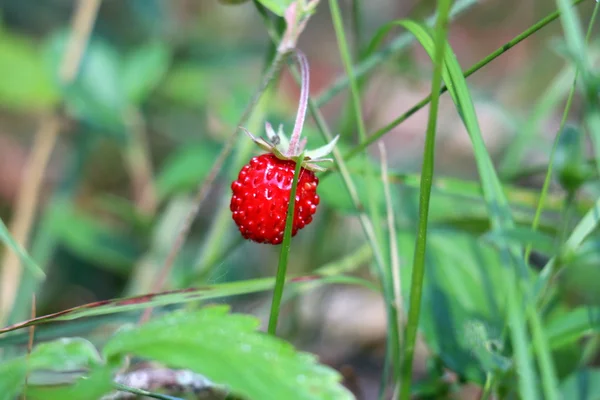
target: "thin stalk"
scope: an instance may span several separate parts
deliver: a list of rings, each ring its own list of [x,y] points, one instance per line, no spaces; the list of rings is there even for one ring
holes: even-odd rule
[[[194,280],[199,282],[200,278],[208,273],[214,264],[212,260],[219,258],[223,248],[227,247],[226,242],[229,239],[227,233],[230,226],[231,214],[229,207],[230,192],[228,191],[221,195],[221,201],[210,228],[207,237],[194,262]],[[267,111],[267,108],[275,91],[280,75],[278,70],[273,77],[273,84],[268,87],[262,97],[256,105],[251,117],[248,118],[248,128],[252,132],[262,129],[261,124]],[[228,173],[228,179],[235,179],[240,169],[248,160],[256,147],[252,141],[248,140],[243,140],[238,142],[235,150],[235,154],[232,158]],[[264,69],[263,73],[266,73],[276,55],[277,47],[273,42],[265,53]]]
[[[399,35],[393,40],[382,50],[369,56],[360,62],[355,68],[356,78],[360,78],[365,75],[379,65],[389,57],[398,52],[407,48],[416,40],[412,34],[406,32]],[[315,99],[315,106],[320,107],[327,103],[349,85],[350,81],[349,76],[345,75],[336,79],[334,83],[326,89]],[[455,18],[478,3],[481,0],[463,0],[456,3],[451,12],[451,17]],[[432,26],[437,18],[435,14],[426,19],[426,25]]]
[[[384,278],[380,273],[385,270],[385,258],[382,254],[372,221],[368,217],[360,200],[356,186],[353,181],[350,173],[341,153],[337,147],[333,151],[333,156],[346,189],[358,214],[360,223],[367,240],[373,251],[380,282],[385,282]],[[327,141],[331,141],[333,136],[323,116],[314,101],[309,96],[309,109],[315,121],[320,132]],[[398,318],[398,312],[392,304],[385,302],[386,309],[389,321],[396,321]],[[397,324],[390,323],[391,328],[390,337],[395,338],[400,337]],[[400,351],[398,346],[393,346],[391,349],[393,359],[400,359]],[[383,284],[383,291],[389,290],[388,286]],[[391,298],[391,295],[385,294],[386,299]]]
[[[213,221],[208,232],[207,238],[199,251],[194,264],[194,268],[197,275],[202,275],[209,271],[210,266],[217,257],[222,253],[222,249],[227,246],[227,242],[232,240],[228,234],[231,228],[231,212],[229,207],[229,203],[231,195],[230,191],[225,191],[221,196],[220,204],[215,211]],[[239,142],[235,151],[235,156],[228,169],[229,179],[235,179],[241,167],[247,163],[256,147],[254,143],[250,140],[243,140]],[[275,91],[275,84],[266,90],[262,98],[257,105],[253,114],[248,123],[248,127],[250,131],[256,131],[260,129]]]
[[[309,69],[308,62],[305,55],[300,51],[296,49],[295,54],[300,66],[301,78],[301,90],[298,111],[289,145],[288,154],[289,155],[297,154],[300,147],[300,139],[306,115],[308,97],[310,84]]]
[[[387,275],[389,283],[392,288],[393,298],[392,297],[393,305],[396,308],[398,317],[396,321],[398,335],[398,348],[402,347],[402,326],[404,311],[401,289],[401,285],[400,262],[398,252],[398,242],[396,229],[396,225],[388,174],[387,155],[383,142],[378,142],[381,156],[381,179],[383,186],[386,203],[386,208],[389,239],[389,255]],[[395,378],[394,393],[398,393],[400,386],[400,380]],[[388,350],[388,356],[394,356]],[[402,360],[395,360],[398,363]]]
[[[60,116],[56,114],[42,120],[35,137],[34,148],[31,155],[27,161],[23,183],[18,192],[14,218],[10,226],[16,241],[26,248],[38,206],[38,202],[44,174],[51,155],[56,144],[60,130]],[[94,25],[101,1],[97,0],[80,0],[77,5],[72,17],[71,26],[71,32],[60,64],[59,75],[62,84],[67,86],[75,80],[86,47]],[[13,252],[7,252],[1,263],[2,269],[0,279],[0,323],[4,322],[8,316],[8,312],[17,306],[14,301],[18,295],[16,289],[25,279],[29,279],[22,271],[19,258],[14,256]]]
[[[494,383],[495,377],[494,379],[494,374],[488,372],[486,375],[486,379],[483,390],[481,396],[479,400],[488,400],[492,394]]]
[[[364,211],[364,207],[361,202],[355,185],[352,179],[347,166],[338,148],[334,147],[332,154],[346,189],[358,214],[362,229],[373,252],[373,255],[380,271],[384,268],[384,257],[379,248],[372,223]],[[314,100],[309,95],[308,102],[308,108],[315,121],[319,130],[326,142],[329,142],[334,138],[323,116]],[[273,41],[278,43],[279,37],[272,28],[272,21],[265,18],[264,21],[268,31]],[[389,304],[386,304],[387,311],[390,319],[397,320],[397,310]],[[292,67],[291,72],[296,81],[300,83],[300,77],[296,68]],[[392,337],[399,337],[399,333],[394,332]],[[392,324],[392,329],[395,325],[396,324]]]
[[[559,230],[558,241],[558,245],[564,243],[569,235],[569,230],[571,219],[573,215],[575,210],[574,208],[576,192],[574,191],[569,191],[566,196],[564,202],[562,213],[562,217],[561,226]]]
[[[351,119],[356,122],[358,132],[359,140],[363,141],[367,139],[367,135],[362,108],[359,84],[356,78],[352,64],[352,58],[345,33],[340,9],[337,0],[330,0],[330,6],[334,28],[340,53],[343,63],[345,71],[350,83],[352,113],[347,114],[352,116]],[[375,192],[374,188],[375,184],[374,179],[375,174],[373,165],[369,162],[368,155],[364,153],[363,162],[367,177],[368,200],[369,213],[375,230],[376,236],[379,241],[383,240],[382,236],[380,219],[375,199],[373,195]],[[388,276],[382,284],[388,283],[390,277]]]
[[[362,142],[367,139],[366,129],[363,116],[358,82],[354,74],[350,52],[345,33],[340,9],[337,0],[330,0],[329,3],[335,32],[340,53],[346,74],[349,78],[353,112],[353,119],[357,124],[359,138]],[[378,210],[373,195],[375,192],[374,169],[368,158],[367,154],[363,154],[363,162],[367,175],[368,202],[369,214],[376,238],[377,245],[382,242],[382,238],[381,225]],[[399,380],[399,357],[399,351],[394,349],[399,349],[400,338],[393,333],[399,332],[399,327],[391,328],[398,323],[397,319],[393,319],[388,316],[390,345],[388,355],[392,360],[387,360],[386,365],[391,363],[394,381]],[[381,284],[387,289],[384,292],[387,304],[394,304],[394,294],[392,278],[389,273],[389,268],[384,267],[390,263],[379,264]],[[383,393],[383,386],[380,393]]]
[[[9,226],[13,241],[25,252],[28,247],[31,229],[36,217],[42,184],[46,169],[57,140],[60,129],[60,122],[58,116],[50,116],[41,120],[41,125],[35,135],[32,151],[27,160],[23,177],[14,206],[15,210]],[[22,268],[30,263],[24,264],[16,251],[6,251],[0,262],[1,267],[0,272],[0,323],[4,323],[15,303],[19,281],[29,276],[44,277],[42,270],[36,269],[33,275],[23,273]]]
[[[414,256],[411,281],[410,300],[404,345],[400,398],[404,400],[410,399],[411,390],[412,368],[421,308],[421,303],[425,270],[425,256],[427,240],[429,205],[434,171],[435,143],[440,92],[444,62],[448,24],[448,16],[452,0],[439,0],[437,9],[439,13],[435,31],[435,47],[434,68],[432,80],[432,95],[425,141],[421,178],[421,186],[419,202],[419,211],[418,230]]]
[[[152,285],[151,292],[159,292],[164,285],[173,267],[176,258],[184,243],[188,233],[195,218],[222,166],[235,144],[238,136],[236,127],[236,131],[227,140],[217,159],[213,165],[206,179],[200,186],[194,199],[194,205],[184,220],[179,230],[175,241],[167,256],[165,261],[155,280]],[[241,117],[237,126],[245,125],[256,105],[272,80],[283,64],[288,52],[280,52],[278,51],[266,73],[265,73],[258,89],[248,104]],[[146,321],[150,317],[152,309],[148,308],[142,316],[141,322]]]
[[[291,188],[285,228],[284,235],[281,247],[278,267],[270,312],[270,316],[268,326],[268,333],[275,336],[276,332],[282,297],[285,284],[288,260],[291,244],[295,205],[297,187],[301,169],[302,169],[300,161],[304,159],[304,153],[302,153],[296,162],[295,170]]]
[[[401,293],[401,285],[400,262],[398,255],[398,244],[394,211],[394,205],[392,201],[388,172],[387,155],[383,142],[379,142],[379,146],[381,157],[381,178],[384,189],[384,194],[386,201],[386,209],[389,235],[390,257],[389,267],[390,267],[389,275],[392,279],[394,296],[394,304],[401,315],[403,311],[403,303]],[[397,322],[400,324],[400,320]]]
[[[353,50],[353,54],[357,60],[362,51],[364,35],[364,28],[363,17],[364,7],[361,0],[352,0],[352,27],[354,43]]]
[[[364,142],[367,138],[367,133],[362,108],[360,96],[360,85],[355,74],[352,62],[352,58],[345,33],[340,9],[337,0],[330,0],[330,6],[333,24],[341,57],[343,62],[344,68],[350,84],[351,100],[351,109],[347,116],[349,117],[348,122],[356,122],[359,140]],[[367,193],[369,193],[367,199],[370,217],[374,227],[376,236],[379,242],[383,241],[383,233],[381,227],[381,220],[374,196],[376,183],[376,179],[375,168],[369,161],[367,152],[363,156],[363,164],[367,178]],[[391,278],[389,275],[381,284],[387,284]]]
[[[464,72],[464,77],[467,78],[527,38],[557,19],[560,15],[560,11],[555,11],[542,19],[508,42],[475,64]],[[345,155],[344,159],[348,160],[354,157],[391,130],[405,121],[410,117],[430,103],[433,95],[431,94],[424,98],[399,117],[382,128],[378,130],[368,137],[368,139],[360,143]],[[575,7],[586,0],[576,0],[571,4]],[[443,94],[448,90],[447,86],[443,86],[438,94]]]
[[[154,184],[153,171],[145,121],[140,111],[133,107],[124,112],[123,117],[126,122],[129,135],[129,140],[124,150],[124,154],[129,170],[134,201],[139,211],[144,214],[149,215],[154,215],[158,206],[156,191]]]
[[[579,69],[576,69],[572,86],[568,95],[559,127],[556,135],[553,144],[549,159],[547,170],[540,195],[540,199],[536,209],[532,225],[532,230],[535,231],[538,229],[542,214],[548,194],[553,170],[553,163],[560,137],[566,123],[570,111],[576,88],[577,81],[579,73]],[[589,22],[585,40],[586,43],[589,43],[595,20],[600,8],[600,3],[596,2],[592,15]],[[525,260],[527,261],[531,252],[531,244],[525,250]]]
[[[550,354],[549,347],[540,316],[535,308],[535,302],[530,302],[527,306],[527,316],[529,320],[530,327],[533,341],[533,345],[537,355],[542,381],[542,387],[544,394],[544,398],[548,400],[559,400],[558,386],[559,388],[555,366]]]
[[[360,140],[362,141],[366,140],[367,135],[362,110],[358,85],[352,64],[352,61],[344,30],[340,9],[337,0],[330,0],[329,2],[338,45],[340,53],[344,66],[345,71],[348,77],[350,84],[350,88],[354,112]]]

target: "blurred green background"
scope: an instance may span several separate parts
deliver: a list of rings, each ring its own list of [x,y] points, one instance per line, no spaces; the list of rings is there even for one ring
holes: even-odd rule
[[[260,16],[250,2],[230,7],[213,0],[103,0],[75,85],[63,86],[58,76],[75,2],[68,0],[1,0],[0,5],[0,218],[11,226],[37,132],[47,126],[51,115],[60,115],[61,130],[43,177],[27,248],[49,276],[37,293],[37,315],[54,312],[89,302],[149,292],[198,187],[202,183],[258,85],[270,43]],[[561,105],[571,82],[558,42],[561,38],[560,24],[554,23],[526,40],[469,79],[486,145],[506,183],[517,221],[530,225],[544,175],[526,172],[544,165],[561,118]],[[435,187],[432,206],[432,257],[445,266],[438,270],[459,282],[465,277],[453,274],[460,263],[477,294],[460,304],[474,304],[486,295],[485,279],[472,275],[496,259],[490,246],[479,243],[488,226],[484,203],[481,198],[470,141],[448,95],[444,97],[440,109],[436,167],[438,176],[452,179]],[[327,364],[355,366],[365,392],[376,391],[387,331],[384,308],[380,296],[363,287],[342,286],[330,291],[317,289],[286,304],[283,333],[299,347],[318,353]],[[230,182],[254,151],[246,137],[242,136],[203,205],[165,290],[275,275],[278,248],[242,242],[227,211]],[[337,173],[330,175],[318,187],[323,200],[314,223],[297,234],[292,246],[290,274],[302,275],[352,252],[363,242],[363,234]],[[449,40],[465,69],[556,8],[553,2],[541,0],[492,0],[470,6],[451,24]],[[363,103],[367,128],[371,133],[390,122],[429,93],[431,69],[427,55],[416,45],[381,62],[364,85]],[[428,109],[423,109],[384,137],[394,180],[392,188],[398,222],[401,264],[409,267],[413,252],[418,186],[414,174],[419,172]],[[321,94],[343,71],[326,1],[322,3],[298,44],[307,55],[311,66],[311,95]],[[383,22],[406,17],[424,19],[433,13],[435,1],[373,0],[365,3],[354,46],[360,50]],[[299,90],[286,68],[268,103],[261,105],[247,127],[257,135],[263,134],[264,119],[292,128]],[[341,135],[343,151],[357,142],[344,91],[321,109],[330,125]],[[10,317],[5,303],[1,309],[6,323],[28,318],[31,291],[37,284],[25,274],[24,280],[2,278],[0,291],[18,293]],[[596,300],[588,269],[584,278],[574,274],[565,280],[567,301],[574,304]],[[564,191],[554,182],[549,209],[542,220],[543,232],[558,237],[559,214]],[[227,299],[237,310],[251,312],[264,318],[268,310],[267,295],[248,295]],[[120,321],[114,316],[91,325],[73,325],[70,332],[47,329],[48,337],[64,332],[102,337]],[[573,211],[573,223],[599,191],[591,184]],[[467,329],[498,337],[497,326],[488,320],[489,328],[467,324]],[[311,118],[305,132],[314,145],[322,142]],[[357,165],[350,163],[362,194],[368,193]],[[348,26],[352,26],[350,2],[342,2]],[[579,9],[582,16],[589,16],[594,2],[587,2]],[[382,215],[386,207],[382,191],[375,195]],[[584,110],[577,98],[571,115],[575,118]],[[370,150],[375,166],[380,153],[374,145]],[[360,268],[355,275],[370,278],[368,268]],[[431,368],[422,354],[420,371]],[[437,310],[427,309],[435,320]],[[542,259],[553,254],[539,252]]]

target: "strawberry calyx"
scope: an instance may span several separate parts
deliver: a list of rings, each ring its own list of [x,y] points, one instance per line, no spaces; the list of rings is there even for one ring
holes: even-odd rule
[[[327,169],[319,164],[321,163],[328,162],[333,162],[332,158],[327,157],[333,150],[338,140],[339,134],[330,142],[323,146],[312,150],[305,150],[306,140],[301,140],[293,149],[290,141],[283,131],[283,125],[280,125],[276,133],[269,121],[265,123],[265,127],[267,140],[255,136],[243,127],[240,127],[251,139],[255,143],[262,149],[275,155],[278,159],[285,160],[291,160],[297,162],[301,162],[301,166],[306,169],[317,172],[322,172]]]
[[[301,86],[300,97],[297,114],[292,134],[289,139],[283,131],[283,127],[281,124],[276,132],[268,121],[265,126],[267,140],[255,136],[245,129],[241,127],[252,140],[262,149],[271,153],[281,160],[291,160],[296,162],[300,162],[302,167],[312,171],[321,172],[327,169],[318,164],[325,162],[333,162],[333,159],[327,157],[333,150],[337,142],[339,135],[325,145],[316,149],[310,150],[305,150],[306,142],[306,138],[301,138],[308,103],[309,81],[309,66],[306,57],[300,50],[296,49],[295,52],[300,68],[301,74]]]

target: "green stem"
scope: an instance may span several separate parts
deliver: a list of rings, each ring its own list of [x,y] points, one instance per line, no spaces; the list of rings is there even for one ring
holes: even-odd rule
[[[562,220],[560,230],[559,228],[558,243],[559,245],[565,242],[569,234],[569,227],[571,222],[571,218],[574,211],[574,205],[576,193],[575,191],[569,191],[566,196],[564,203],[562,215]]]
[[[425,256],[427,239],[429,206],[434,169],[436,127],[442,77],[448,25],[448,16],[452,0],[438,0],[438,19],[435,32],[435,47],[434,68],[432,80],[432,94],[426,136],[421,178],[421,186],[419,202],[419,213],[418,230],[412,272],[410,300],[404,345],[404,357],[402,367],[402,374],[400,398],[404,400],[410,399],[413,360],[419,322],[425,269]]]
[[[576,70],[572,85],[567,99],[560,124],[554,141],[549,159],[547,170],[541,192],[539,202],[536,209],[532,225],[532,230],[535,231],[538,229],[542,214],[548,194],[553,170],[553,162],[560,137],[565,125],[571,108],[572,102],[576,88],[576,84],[580,70]],[[585,40],[587,44],[590,38],[596,17],[600,8],[600,3],[596,2],[592,15],[589,22]],[[528,245],[525,251],[525,260],[528,261],[531,251],[531,245]]]
[[[220,206],[215,211],[213,221],[203,245],[197,255],[194,265],[195,275],[202,275],[209,271],[209,266],[214,265],[213,261],[221,256],[222,251],[227,245],[231,238],[228,234],[231,228],[231,212],[229,207],[229,203],[231,195],[231,191],[225,191],[221,196]],[[250,140],[241,140],[237,144],[233,159],[228,169],[228,179],[234,179],[243,165],[247,163],[256,147],[254,143]],[[275,92],[275,84],[266,89],[263,96],[256,106],[253,115],[248,121],[248,127],[250,131],[255,131],[262,128],[260,123],[263,123],[269,105]]]
[[[344,29],[340,8],[337,0],[330,0],[329,3],[335,32],[340,53],[346,73],[349,78],[353,112],[353,120],[356,121],[360,140],[363,141],[367,139],[366,129],[362,112],[359,86],[353,70],[352,61]],[[363,163],[367,176],[367,190],[369,194],[368,199],[369,214],[378,246],[383,241],[383,235],[381,231],[381,223],[374,195],[376,191],[374,179],[374,167],[369,161],[368,156],[364,153]],[[400,341],[399,337],[394,334],[399,332],[399,327],[393,328],[393,326],[398,324],[397,319],[392,319],[388,313],[389,333],[390,342],[388,354],[392,359],[385,362],[393,365],[392,369],[395,382],[399,377],[399,357],[399,345]],[[390,304],[394,304],[392,278],[387,272],[389,269],[385,268],[385,264],[377,265],[381,284],[385,287],[384,291],[386,303]]]
[[[406,48],[414,42],[415,38],[409,33],[403,33],[393,40],[383,50],[371,55],[360,62],[355,68],[356,78],[360,78],[365,75],[380,64],[386,59],[397,52]],[[327,103],[349,85],[350,81],[349,76],[345,75],[340,77],[327,89],[315,99],[315,105],[319,107]],[[463,0],[457,2],[451,12],[452,18],[455,18],[465,11],[478,3],[478,0]],[[434,15],[427,19],[426,23],[430,26],[435,22],[436,16]]]
[[[356,210],[358,211],[360,223],[369,244],[373,251],[373,255],[378,266],[382,269],[384,264],[384,258],[379,248],[372,224],[364,211],[364,207],[359,198],[356,186],[353,181],[343,158],[338,148],[334,147],[332,154],[346,189]],[[320,132],[326,141],[329,142],[334,138],[323,116],[314,100],[308,97],[308,108],[315,121]],[[278,42],[279,37],[272,28],[272,22],[264,17],[264,22],[273,41]],[[389,304],[386,304],[388,313],[392,319],[397,320],[397,310]],[[292,67],[291,71],[294,78],[297,82],[300,82],[300,77],[296,67]],[[398,333],[394,332],[392,337],[399,337]],[[393,330],[395,325],[391,325]]]
[[[362,51],[363,43],[364,24],[363,23],[363,12],[364,8],[361,0],[352,0],[352,24],[354,44],[354,55],[357,60]]]
[[[560,15],[560,11],[555,11],[539,21],[535,24],[484,58],[464,72],[464,77],[467,78],[516,45],[557,19]],[[350,152],[345,155],[344,159],[348,160],[354,157],[391,130],[405,121],[410,117],[430,103],[432,99],[432,94],[430,94],[415,105],[399,117],[374,133],[368,137],[368,139],[355,146]],[[586,0],[576,0],[571,4],[575,7]],[[439,92],[441,94],[448,90],[447,86],[443,86]]]
[[[271,306],[270,315],[268,326],[268,333],[272,335],[276,335],[276,331],[285,282],[289,254],[291,245],[292,233],[292,228],[294,217],[296,194],[299,176],[302,168],[300,160],[304,160],[304,152],[296,159],[296,165],[290,194],[285,229],[280,254],[272,302]]]
[[[488,400],[490,397],[492,393],[494,384],[494,374],[490,373],[487,373],[486,378],[486,379],[482,393],[480,397],[480,400]]]
[[[359,138],[363,141],[365,140],[367,135],[363,117],[359,91],[357,82],[352,63],[352,61],[345,34],[340,9],[337,0],[329,0],[333,24],[337,39],[337,41],[344,67],[350,83],[350,87],[353,109],[358,128]]]
[[[535,302],[530,302],[527,306],[527,316],[529,320],[533,343],[534,348],[536,352],[542,380],[542,386],[544,394],[544,398],[548,400],[558,400],[559,396],[558,391],[558,384],[555,366],[550,354],[547,339],[543,328],[541,319],[535,308]]]
[[[207,177],[198,190],[194,198],[194,204],[182,222],[175,240],[167,255],[164,263],[151,285],[150,291],[155,292],[160,291],[165,284],[169,276],[179,252],[183,246],[188,233],[202,204],[206,198],[213,183],[227,158],[237,142],[238,136],[238,127],[246,124],[256,106],[269,85],[276,75],[283,64],[288,53],[277,51],[270,66],[263,76],[259,87],[246,107],[239,121],[235,131],[227,140],[219,155],[215,161]],[[145,320],[150,316],[151,308],[141,317]]]

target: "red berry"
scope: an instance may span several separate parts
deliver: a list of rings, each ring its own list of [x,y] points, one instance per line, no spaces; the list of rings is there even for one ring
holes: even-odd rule
[[[281,244],[283,237],[290,194],[295,168],[295,162],[290,160],[281,160],[271,153],[267,153],[253,158],[241,170],[237,180],[233,182],[231,186],[233,193],[230,205],[234,220],[244,238],[260,243]],[[318,179],[313,172],[305,168],[301,168],[297,189],[292,233],[293,237],[297,231],[310,223],[319,203],[319,197],[316,192]]]

